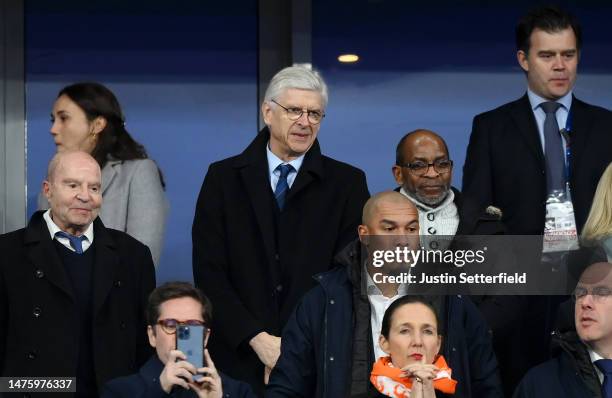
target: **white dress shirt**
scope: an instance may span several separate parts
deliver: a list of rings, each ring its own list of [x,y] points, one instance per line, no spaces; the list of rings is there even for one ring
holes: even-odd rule
[[[602,359],[606,359],[600,355],[590,348],[588,348],[588,352],[590,357],[590,359],[599,379],[601,385],[602,384],[603,384],[604,379],[604,375],[599,368],[595,365],[595,361]]]
[[[62,231],[52,219],[50,213],[52,209],[48,209],[43,215],[43,217],[46,223],[52,240],[54,239],[69,249],[74,252],[76,251],[71,245],[69,240],[66,237],[56,236],[56,233]],[[94,236],[93,227],[93,221],[84,232],[85,239],[83,239],[82,244],[82,248],[84,253],[93,243]]]
[[[399,285],[397,294],[389,298],[383,295],[372,279],[368,272],[366,272],[367,278],[367,293],[371,311],[371,324],[373,344],[375,357],[375,361],[381,357],[388,356],[382,349],[379,344],[379,337],[381,333],[382,321],[386,310],[393,302],[407,293],[407,285],[403,284]]]
[[[289,162],[285,162],[276,156],[270,149],[269,142],[266,147],[267,157],[269,172],[269,177],[271,185],[272,191],[274,192],[277,184],[280,177],[280,170],[277,169],[278,166],[282,164],[288,164],[292,166],[294,170],[291,170],[287,176],[287,182],[290,189],[303,162],[305,154]]]

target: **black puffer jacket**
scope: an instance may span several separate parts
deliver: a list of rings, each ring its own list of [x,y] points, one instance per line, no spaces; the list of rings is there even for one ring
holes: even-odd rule
[[[514,394],[514,398],[536,398],[544,397],[567,398],[602,398],[601,386],[594,367],[591,362],[586,346],[580,341],[575,331],[571,330],[563,333],[555,332],[553,336],[553,341],[555,354],[554,358],[530,370],[519,384]]]

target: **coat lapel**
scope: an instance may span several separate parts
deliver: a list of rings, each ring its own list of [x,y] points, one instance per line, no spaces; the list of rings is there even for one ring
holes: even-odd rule
[[[545,166],[545,161],[536,121],[527,94],[526,94],[514,103],[514,107],[511,111],[512,117],[518,128],[518,132],[526,143],[529,149],[538,161],[543,170]]]
[[[276,247],[275,240],[273,207],[270,183],[267,174],[267,161],[265,147],[269,138],[269,132],[265,127],[255,139],[240,156],[237,160],[235,167],[239,168],[239,172],[248,197],[250,201],[260,230],[268,260],[270,272],[270,277],[275,284],[280,280],[279,271],[276,266]]]
[[[305,155],[304,161],[298,173],[294,182],[287,195],[287,203],[290,204],[292,199],[301,191],[317,178],[321,178],[323,175],[323,164],[319,145],[316,139],[312,146]]]
[[[98,217],[94,222],[94,232],[95,254],[93,277],[93,311],[94,317],[98,314],[120,273],[120,261],[115,242]]]
[[[52,240],[50,234],[43,216],[44,211],[38,211],[33,216],[25,231],[25,243],[28,247],[27,254],[29,260],[34,266],[35,272],[42,271],[44,276],[53,284],[74,300],[73,291],[71,284]]]
[[[260,230],[268,260],[271,280],[276,284],[280,281],[280,271],[276,264],[276,251],[274,217],[271,188],[268,173],[268,165],[265,147],[269,140],[270,134],[268,129],[264,128],[247,148],[237,159],[234,167],[238,168],[241,178],[254,212]],[[308,152],[292,186],[287,195],[287,205],[291,206],[291,200],[315,179],[323,174],[322,158],[317,140]]]

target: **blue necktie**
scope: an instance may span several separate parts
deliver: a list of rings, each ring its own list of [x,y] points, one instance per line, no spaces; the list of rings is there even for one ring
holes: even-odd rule
[[[72,235],[67,233],[63,231],[59,231],[54,235],[59,236],[65,238],[69,240],[70,244],[77,254],[81,254],[83,253],[82,242],[85,238],[86,239],[85,235],[77,236]]]
[[[289,187],[287,180],[288,174],[294,169],[292,165],[286,164],[281,164],[275,169],[280,170],[280,176],[275,189],[274,195],[276,199],[279,209],[283,210],[285,203],[285,201]]]
[[[595,364],[604,375],[604,380],[602,386],[602,394],[604,398],[612,398],[612,359],[601,359],[594,361]]]
[[[556,117],[556,113],[561,104],[554,102],[543,102],[540,106],[546,114],[544,125],[545,155],[547,186],[548,194],[555,190],[565,190],[565,168],[564,151],[559,128]]]

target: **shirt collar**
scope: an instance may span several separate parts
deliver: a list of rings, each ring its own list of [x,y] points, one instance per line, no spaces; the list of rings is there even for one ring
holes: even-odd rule
[[[550,101],[538,95],[528,88],[527,93],[533,112],[544,102],[548,102]],[[572,91],[570,90],[566,95],[562,97],[555,101],[560,104],[564,107],[566,111],[569,111],[572,101]]]
[[[46,223],[52,240],[55,239],[56,232],[62,231],[52,219],[50,213],[52,209],[48,209],[43,215],[43,217]],[[93,243],[94,236],[93,229],[93,221],[87,228],[83,234],[87,240],[91,243]]]
[[[266,146],[267,159],[268,163],[269,171],[270,176],[276,169],[280,164],[288,164],[292,166],[297,174],[303,162],[305,154],[303,154],[297,158],[289,162],[285,162],[273,153],[270,148],[270,143],[268,142]]]
[[[591,362],[593,363],[598,360],[604,359],[606,358],[604,358],[592,349],[591,348],[587,346],[587,348]]]

